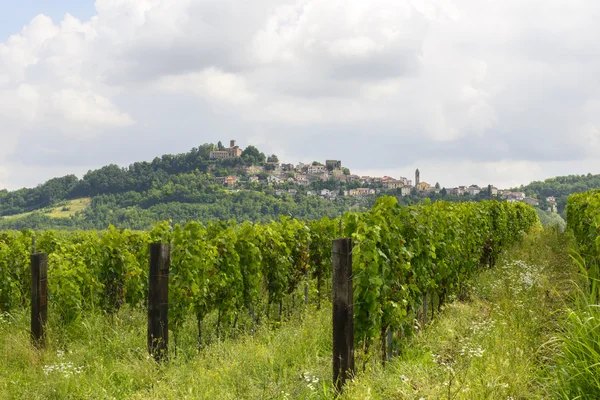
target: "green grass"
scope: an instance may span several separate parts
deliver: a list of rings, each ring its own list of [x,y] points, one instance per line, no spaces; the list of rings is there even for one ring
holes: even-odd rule
[[[47,207],[39,210],[7,216],[1,217],[0,218],[9,219],[16,219],[28,216],[34,213],[42,213],[47,215],[52,218],[67,218],[89,207],[91,203],[91,198],[81,198],[78,199],[63,201],[53,206]]]
[[[215,316],[208,317],[203,326],[204,337],[208,344],[199,352],[196,345],[195,320],[188,321],[177,338],[177,357],[171,347],[171,360],[163,366],[157,365],[146,353],[146,313],[142,310],[122,310],[114,320],[98,314],[89,316],[66,327],[54,319],[49,320],[48,347],[42,351],[35,350],[29,343],[27,332],[29,316],[25,311],[3,317],[0,323],[0,391],[2,399],[305,399],[335,398],[331,386],[331,307],[324,304],[324,309],[295,314],[283,323],[259,326],[254,336],[250,332],[248,318],[240,318],[239,329],[223,339],[216,339],[214,332]],[[504,255],[496,268],[482,272],[471,282],[468,300],[450,302],[422,332],[397,344],[400,354],[384,367],[379,364],[377,355],[357,360],[358,376],[346,386],[343,399],[532,399],[557,397],[557,378],[548,377],[558,364],[556,338],[567,315],[561,311],[574,290],[571,284],[573,274],[562,235],[547,233],[530,235],[523,244]]]

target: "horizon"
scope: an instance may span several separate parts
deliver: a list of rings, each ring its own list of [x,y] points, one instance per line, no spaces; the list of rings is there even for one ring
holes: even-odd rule
[[[252,145],[287,162],[338,159],[355,174],[414,178],[414,170],[419,167],[423,181],[448,187],[474,184],[510,188],[558,176],[596,174],[600,171],[600,161],[595,155],[600,149],[600,81],[596,73],[600,66],[600,26],[595,22],[600,14],[600,4],[591,0],[581,0],[576,7],[564,0],[522,2],[511,0],[502,2],[466,0],[444,1],[328,1],[322,0],[238,2],[185,0],[174,5],[166,1],[63,1],[50,3],[28,0],[19,4],[0,2],[0,127],[0,190],[34,187],[54,177],[74,174],[80,178],[88,171],[112,163],[122,166],[167,154],[181,153],[199,145],[236,138],[242,146]]]

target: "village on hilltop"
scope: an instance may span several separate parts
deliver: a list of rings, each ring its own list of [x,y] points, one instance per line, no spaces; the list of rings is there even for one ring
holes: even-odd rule
[[[278,161],[268,161],[263,165],[252,165],[243,167],[242,176],[232,175],[215,178],[217,182],[229,188],[241,187],[245,184],[258,183],[262,182],[274,187],[276,196],[286,194],[294,195],[304,188],[303,192],[308,196],[319,196],[326,199],[333,200],[340,196],[357,198],[376,195],[383,192],[403,196],[420,196],[425,197],[437,194],[444,196],[478,196],[485,195],[489,198],[503,199],[509,202],[523,202],[536,207],[540,205],[540,200],[528,197],[524,192],[515,192],[499,189],[491,184],[484,188],[475,185],[454,187],[449,189],[443,188],[438,183],[433,186],[420,179],[420,171],[416,168],[413,186],[413,181],[405,177],[394,178],[389,176],[378,177],[366,176],[359,176],[351,173],[349,169],[342,167],[341,160],[326,160],[324,164],[317,162],[306,164],[301,162],[295,165],[291,163],[282,163]],[[237,158],[241,157],[243,152],[234,140],[230,140],[230,147],[210,152],[209,159],[218,160]],[[335,188],[322,188],[318,190],[313,190],[313,182],[336,182]],[[546,201],[548,210],[557,213],[557,206],[555,197],[547,197]]]

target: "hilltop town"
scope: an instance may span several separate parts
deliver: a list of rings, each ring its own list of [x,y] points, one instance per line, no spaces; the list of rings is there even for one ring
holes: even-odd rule
[[[362,176],[352,174],[349,168],[343,167],[341,160],[327,160],[323,163],[316,161],[309,163],[300,162],[296,164],[282,162],[273,154],[263,162],[236,168],[234,174],[216,177],[215,181],[231,189],[251,189],[253,185],[266,184],[274,188],[276,195],[294,195],[301,191],[308,196],[318,196],[330,200],[340,197],[360,198],[384,193],[404,197],[435,197],[492,198],[515,202],[523,202],[536,207],[543,206],[543,209],[557,213],[557,201],[555,197],[550,196],[542,200],[529,197],[523,192],[499,189],[491,184],[484,188],[474,185],[449,188],[442,187],[439,183],[431,184],[422,180],[418,168],[415,172],[414,181],[405,177],[392,177],[387,175],[382,177]],[[244,152],[237,144],[235,140],[231,140],[228,149],[220,145],[218,150],[211,151],[209,156],[210,160],[231,160],[240,159]]]

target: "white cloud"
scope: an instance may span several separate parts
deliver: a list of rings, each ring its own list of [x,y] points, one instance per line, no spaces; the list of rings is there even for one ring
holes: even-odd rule
[[[127,114],[119,112],[115,106],[108,98],[89,91],[79,91],[72,89],[62,89],[52,94],[51,101],[54,108],[69,122],[78,123],[87,125],[116,126],[129,126],[133,124],[133,121]]]
[[[214,68],[208,68],[203,71],[178,75],[172,75],[161,78],[158,84],[159,88],[168,92],[185,93],[191,93],[198,96],[201,96],[221,102],[237,105],[253,103],[257,97],[248,90],[246,81],[244,78],[231,73],[227,73]]]
[[[83,22],[67,14],[62,21],[53,21],[43,15],[35,16],[25,27],[0,45],[0,164],[11,173],[11,185],[34,184],[48,178],[58,157],[24,169],[18,152],[36,142],[47,151],[64,151],[75,137],[82,150],[69,157],[75,169],[85,170],[91,163],[83,149],[97,150],[97,146],[115,147],[110,138],[121,138],[118,158],[94,162],[134,161],[144,139],[168,134],[174,151],[183,151],[202,142],[234,136],[240,139],[259,137],[275,151],[297,158],[308,153],[339,151],[337,135],[344,138],[343,164],[365,170],[372,164],[401,168],[426,163],[444,180],[477,178],[520,183],[543,174],[580,172],[583,167],[598,168],[594,161],[600,146],[600,81],[596,78],[600,65],[598,9],[596,0],[501,0],[262,0],[248,3],[237,0],[96,0],[97,15]],[[155,144],[142,150],[151,158],[167,150],[157,138]],[[318,147],[325,142],[330,144],[326,150]],[[392,142],[396,152],[387,151]]]

